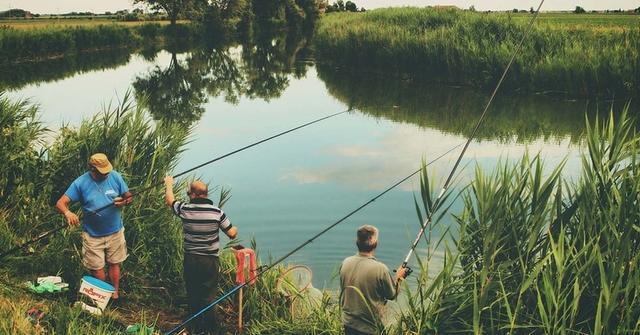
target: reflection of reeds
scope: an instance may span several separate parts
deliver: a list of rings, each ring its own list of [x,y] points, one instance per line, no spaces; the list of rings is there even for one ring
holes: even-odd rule
[[[525,29],[524,22],[502,15],[492,15],[452,10],[448,11],[412,8],[390,8],[355,14],[344,13],[328,15],[321,20],[315,36],[316,50],[320,59],[354,68],[409,74],[418,78],[490,87],[496,83]],[[555,29],[550,23],[535,28],[527,38],[523,51],[519,53],[503,87],[507,90],[559,91],[577,95],[635,95],[640,89],[640,53],[640,28],[630,26],[621,32],[611,30],[604,33],[592,27],[581,29]]]
[[[445,132],[467,136],[471,133],[482,111],[480,106],[486,103],[487,94],[474,88],[457,87],[392,77],[378,73],[341,71],[320,63],[317,68],[319,78],[324,82],[330,94],[346,104],[363,113],[377,117],[413,124],[423,127],[440,129]],[[544,95],[499,95],[494,101],[483,125],[475,135],[480,140],[516,141],[525,143],[540,139],[547,141],[557,141],[569,137],[572,142],[579,142],[584,134],[583,122],[585,114],[595,117],[597,109],[605,104],[576,102]],[[617,104],[614,109],[619,114],[623,104]]]
[[[145,25],[130,26],[111,24],[106,24],[91,26],[63,27],[48,27],[40,29],[27,29],[23,30],[6,28],[0,29],[0,63],[16,62],[36,60],[62,56],[86,51],[136,47],[155,42],[169,34],[174,34],[181,39],[195,35],[193,27],[179,25],[174,29],[154,23],[144,24]]]
[[[638,141],[633,124],[625,114],[615,121],[612,115],[608,122],[588,127],[588,151],[583,161],[583,172],[581,180],[572,185],[560,176],[561,166],[544,175],[540,158],[523,158],[519,164],[502,167],[489,176],[478,170],[474,181],[463,195],[465,208],[456,218],[459,226],[457,241],[458,254],[447,252],[444,270],[434,277],[419,276],[418,291],[410,299],[409,309],[404,313],[396,329],[397,333],[522,333],[582,333],[597,334],[638,332],[639,328],[640,302],[637,298],[640,292],[638,261],[640,235],[637,224],[640,213],[637,204],[640,192],[640,166],[638,162]]]

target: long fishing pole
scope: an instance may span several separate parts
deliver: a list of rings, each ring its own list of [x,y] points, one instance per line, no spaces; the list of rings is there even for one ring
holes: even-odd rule
[[[0,260],[9,255],[31,244],[39,241],[65,228],[66,226],[67,225],[63,225],[42,233],[36,237],[25,243],[10,249],[0,254]]]
[[[410,273],[412,268],[408,267],[408,263],[426,229],[431,223],[434,213],[439,207],[441,202],[462,159],[480,127],[489,108],[510,68],[521,49],[526,38],[529,34],[533,27],[533,25],[545,0],[541,0],[541,1],[537,9],[516,49],[513,53],[509,61],[489,99],[475,127],[466,142],[443,186],[438,196],[431,206],[429,213],[424,223],[422,223],[421,228],[410,248],[408,253],[403,261],[402,266],[403,268],[407,268]]]
[[[205,166],[255,146],[294,131],[325,120],[351,111],[351,109],[347,110],[343,111],[326,116],[306,123],[271,136],[245,146],[222,155],[179,173],[173,176],[174,179]],[[132,193],[129,198],[139,194],[143,193],[163,184],[161,181],[143,188]],[[103,210],[115,205],[111,203],[90,212],[93,214],[97,214]]]
[[[351,109],[332,114],[306,123],[271,136],[232,151],[200,164],[194,167],[173,176],[175,178],[179,177],[200,168],[240,152],[275,138],[319,122],[351,111]],[[51,235],[56,233],[66,227],[64,225],[40,234],[35,238],[0,254],[0,261],[6,256],[23,248],[29,245],[39,241]],[[162,182],[158,182],[133,192],[128,198],[132,197],[150,190],[157,186],[162,185]],[[111,203],[89,212],[92,214],[96,215],[103,210],[114,205],[115,204]]]
[[[266,272],[270,270],[280,263],[324,234],[353,215],[358,212],[413,176],[422,171],[423,167],[422,167],[401,179],[377,195],[350,212],[339,220],[328,226],[318,233],[269,265],[259,270],[255,277],[256,279]],[[168,332],[164,335],[172,335],[179,331],[196,318],[208,310],[217,305],[228,297],[232,295],[240,289],[248,285],[250,281],[248,281],[243,284],[237,285],[212,302]],[[434,163],[462,145],[464,143],[460,143],[449,149],[425,165],[425,167]]]

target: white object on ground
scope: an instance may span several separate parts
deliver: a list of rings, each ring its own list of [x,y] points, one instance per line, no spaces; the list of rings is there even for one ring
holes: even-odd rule
[[[62,283],[63,281],[61,277],[57,276],[47,276],[45,277],[38,277],[37,279],[37,283],[40,284],[47,282],[54,284]]]

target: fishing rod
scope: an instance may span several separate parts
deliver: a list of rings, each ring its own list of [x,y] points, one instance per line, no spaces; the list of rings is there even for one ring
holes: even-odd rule
[[[10,249],[0,254],[0,260],[9,255],[31,244],[39,241],[65,228],[66,226],[67,225],[63,225],[42,233],[36,237],[29,241],[25,243]]]
[[[351,107],[350,109],[329,115],[306,123],[271,136],[232,151],[200,164],[194,167],[173,176],[174,179],[200,168],[240,152],[270,140],[294,131],[322,121],[352,111]],[[22,244],[0,254],[0,261],[6,256],[23,248],[29,245],[39,241],[51,235],[56,233],[67,226],[63,225],[43,233],[32,239]],[[128,199],[139,194],[143,193],[163,184],[162,182],[158,182],[131,193],[131,195],[125,199]],[[100,212],[114,205],[114,202],[94,210],[90,210],[89,212],[94,215],[99,215]]]
[[[259,270],[255,277],[257,279],[283,261],[321,236],[333,228],[361,210],[413,176],[422,171],[423,167],[422,167],[401,179],[374,197],[350,212],[339,220],[328,226],[318,233],[269,265]],[[240,289],[248,285],[253,280],[235,286],[231,289],[202,309],[165,334],[166,335],[171,335],[175,334],[196,318],[208,310],[217,305],[228,297],[232,295]],[[431,165],[451,152],[463,144],[463,142],[452,147],[425,165],[424,167]]]
[[[541,1],[533,17],[530,21],[516,49],[513,53],[495,88],[492,93],[476,125],[466,142],[443,186],[438,196],[431,206],[429,213],[425,221],[421,224],[421,228],[410,248],[401,266],[407,269],[408,273],[412,271],[408,264],[408,263],[427,227],[431,224],[434,213],[438,208],[445,194],[458,167],[470,144],[482,124],[483,120],[501,85],[516,57],[519,53],[527,36],[528,36],[533,27],[533,25],[545,0],[541,0]]]
[[[177,178],[205,166],[240,152],[265,142],[302,128],[351,111],[351,107],[350,109],[329,115],[306,123],[258,141],[232,151],[200,164],[194,167],[174,175],[173,178]],[[125,200],[139,194],[143,193],[163,184],[163,182],[157,182],[142,189],[134,192],[128,197]],[[91,211],[92,214],[96,214],[114,205],[114,203],[110,203],[95,210]]]

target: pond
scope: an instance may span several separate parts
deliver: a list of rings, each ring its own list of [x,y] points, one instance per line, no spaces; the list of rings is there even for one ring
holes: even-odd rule
[[[102,105],[115,104],[129,91],[138,96],[147,95],[152,117],[192,126],[191,139],[180,159],[176,173],[248,144],[320,117],[346,110],[351,111],[252,148],[196,171],[193,175],[210,183],[230,188],[232,197],[224,209],[238,230],[244,245],[255,237],[263,261],[281,256],[420,167],[421,159],[429,161],[467,139],[490,93],[469,88],[437,84],[373,73],[355,73],[314,60],[306,37],[276,36],[249,44],[146,50],[133,54],[120,50],[75,56],[38,63],[29,63],[0,68],[0,83],[11,99],[27,98],[41,106],[41,120],[52,130],[64,124],[74,125],[100,111]],[[502,161],[518,160],[526,153],[541,154],[549,170],[566,159],[565,176],[578,177],[582,148],[580,141],[586,112],[594,118],[597,110],[608,111],[612,103],[535,95],[499,96],[493,104],[485,123],[463,159],[454,188],[459,190],[471,180],[476,165],[490,172]],[[338,286],[335,274],[342,259],[355,253],[355,231],[362,223],[378,226],[381,234],[377,257],[392,269],[400,264],[420,226],[413,201],[420,193],[419,177],[414,177],[388,193],[291,257],[287,262],[311,266],[314,274],[314,286],[332,288]],[[440,188],[461,150],[457,149],[428,167],[436,188]],[[448,226],[454,227],[452,217],[448,214],[432,234],[435,241]],[[460,202],[455,202],[451,213],[460,212]],[[426,242],[419,244],[420,254],[424,254]]]

